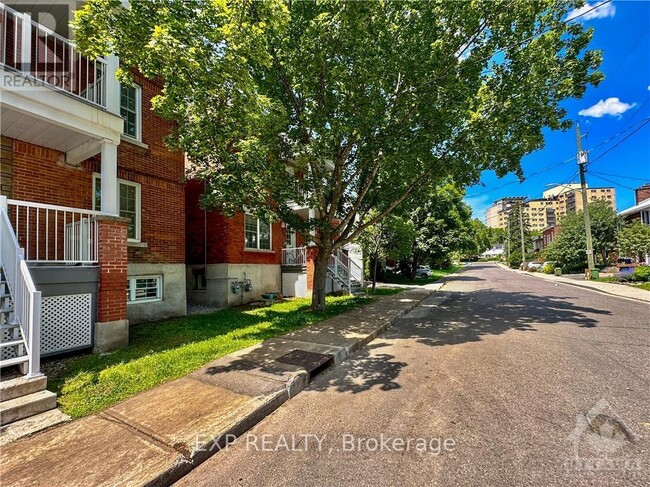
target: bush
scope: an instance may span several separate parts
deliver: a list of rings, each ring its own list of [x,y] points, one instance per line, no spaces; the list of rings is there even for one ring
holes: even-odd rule
[[[630,280],[636,282],[650,282],[650,266],[645,265],[643,266],[636,267],[630,277]]]
[[[546,264],[540,271],[546,274],[554,274],[555,270],[555,265],[553,264]]]

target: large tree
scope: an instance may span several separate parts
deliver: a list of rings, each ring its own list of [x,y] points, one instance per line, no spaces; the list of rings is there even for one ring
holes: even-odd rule
[[[587,265],[586,248],[586,234],[583,211],[569,213],[559,220],[559,232],[557,236],[545,251],[546,256],[551,260],[557,261],[564,267],[570,270],[580,270]],[[589,203],[589,209],[593,248],[595,255],[600,257],[601,263],[606,263],[609,253],[616,247],[616,234],[621,222],[609,202],[600,200]]]
[[[464,193],[451,183],[447,183],[426,195],[411,202],[412,209],[408,211],[406,217],[411,223],[414,230],[410,254],[399,263],[404,272],[413,280],[419,265],[426,264],[436,267],[444,267],[449,264],[450,257],[452,252],[463,251],[473,248],[475,244],[475,236],[471,226],[471,207],[462,201]]]
[[[521,175],[520,158],[544,145],[542,128],[567,129],[570,125],[560,104],[566,98],[582,96],[587,86],[600,82],[600,53],[586,50],[592,34],[578,22],[566,22],[566,12],[585,3],[581,0],[390,1],[170,0],[133,1],[127,10],[119,0],[88,0],[75,22],[79,44],[91,54],[117,53],[126,74],[131,68],[163,79],[166,87],[153,106],[161,114],[179,122],[172,143],[187,154],[194,167],[193,175],[208,182],[202,204],[229,212],[249,208],[261,216],[281,219],[294,228],[315,233],[312,239],[319,251],[315,266],[312,307],[323,310],[328,256],[390,213],[419,191],[425,192],[451,176],[459,185],[476,182],[482,170],[491,169],[501,176],[511,171]],[[292,202],[311,207],[316,211],[307,221],[297,217]]]
[[[532,237],[533,235],[530,226],[530,220],[528,215],[524,210],[524,205],[521,201],[513,204],[508,216],[508,225],[506,229],[506,251],[509,256],[508,263],[511,267],[517,267],[525,261],[527,255],[522,255],[522,235],[523,237],[523,247],[525,254],[532,251],[533,246]]]
[[[645,261],[645,256],[650,253],[650,225],[645,224],[640,220],[636,220],[619,230],[617,238],[621,256],[630,256],[641,262]]]

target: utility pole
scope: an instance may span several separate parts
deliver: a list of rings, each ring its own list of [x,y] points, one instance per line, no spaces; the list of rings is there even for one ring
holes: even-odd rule
[[[523,214],[523,205],[520,201],[519,208],[519,213],[520,235],[521,241],[522,263],[522,270],[525,270],[525,242],[524,237]]]
[[[592,272],[595,268],[592,239],[588,201],[585,174],[588,161],[588,156],[587,152],[582,150],[581,135],[579,124],[576,124],[576,139],[578,152],[577,153],[577,162],[579,167],[584,220],[585,224],[586,238],[586,250],[589,272],[588,278],[591,278]]]
[[[507,263],[509,267],[510,265],[510,244],[511,246],[510,239],[510,212],[508,212],[507,231]]]

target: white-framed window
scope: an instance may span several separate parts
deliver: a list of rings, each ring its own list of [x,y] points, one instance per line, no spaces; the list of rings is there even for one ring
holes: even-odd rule
[[[245,249],[264,250],[271,250],[271,223],[263,221],[251,214],[245,214]]]
[[[129,219],[127,232],[128,240],[134,242],[139,242],[141,239],[141,188],[140,184],[124,180],[118,179],[119,199],[119,216],[125,218]],[[95,174],[93,178],[93,210],[101,211],[101,178],[99,174]]]
[[[159,301],[163,299],[162,285],[163,279],[161,275],[156,275],[152,276],[135,276],[127,278],[127,303],[135,303]]]
[[[141,128],[142,112],[141,89],[140,85],[128,85],[122,84],[120,88],[121,92],[120,101],[120,114],[124,121],[123,134],[136,140],[141,141]]]

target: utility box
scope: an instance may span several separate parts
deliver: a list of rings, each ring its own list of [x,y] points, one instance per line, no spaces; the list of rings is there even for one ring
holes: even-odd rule
[[[558,276],[562,276],[562,269],[560,268],[556,268],[554,271],[555,275]]]

